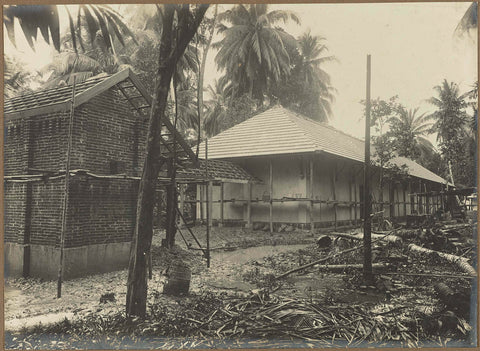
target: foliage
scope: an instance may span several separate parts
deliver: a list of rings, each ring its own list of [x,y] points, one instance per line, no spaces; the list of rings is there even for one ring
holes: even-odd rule
[[[134,38],[132,33],[124,23],[117,12],[107,5],[79,5],[76,24],[67,7],[65,7],[68,15],[70,33],[74,51],[78,51],[77,41],[84,52],[85,50],[82,35],[85,30],[90,40],[90,44],[94,46],[97,36],[97,32],[100,32],[103,39],[103,43],[108,51],[113,50],[113,39],[117,39],[120,43],[124,44],[124,37],[129,36]],[[4,24],[6,28],[9,39],[15,45],[14,19],[18,19],[25,37],[32,49],[34,49],[34,41],[36,41],[38,28],[40,31],[45,41],[50,44],[50,36],[57,51],[60,51],[60,26],[59,22],[58,9],[56,5],[8,5],[4,7]],[[83,22],[87,26],[82,26]]]
[[[27,72],[23,69],[22,64],[12,59],[6,55],[4,55],[4,98],[10,98],[30,91],[29,84],[33,78],[34,78],[32,74]]]
[[[237,97],[246,93],[261,103],[272,82],[278,82],[290,73],[291,63],[287,48],[296,46],[296,40],[279,26],[280,22],[286,23],[289,19],[299,24],[299,18],[292,12],[277,10],[268,12],[268,4],[256,4],[244,5],[240,4],[227,11],[218,15],[218,32],[223,35],[223,39],[213,45],[219,49],[215,59],[219,68],[225,71],[226,78],[230,81],[233,86],[232,97]]]
[[[431,117],[425,113],[417,116],[418,108],[408,110],[402,106],[394,116],[389,119],[390,124],[390,128],[388,133],[394,137],[394,148],[397,152],[399,156],[403,156],[417,161],[421,155],[434,148],[431,142],[424,137],[429,133],[432,124],[430,121]]]
[[[378,97],[375,99],[371,99],[370,104],[370,126],[375,127],[376,133],[382,134],[384,126],[404,107],[398,102],[398,95],[390,97],[387,101]],[[367,115],[366,114],[366,101],[362,99],[360,103],[364,106],[363,116]]]
[[[465,33],[469,32],[471,30],[476,30],[478,23],[477,13],[478,9],[478,2],[474,1],[469,7],[455,29],[455,33],[457,36],[461,36]]]
[[[226,91],[231,87],[225,78],[221,78],[220,80],[216,80],[213,88],[210,84],[207,90],[212,98],[206,102],[206,112],[203,126],[206,134],[209,138],[244,121],[267,108],[268,107],[257,107],[257,101],[248,94],[244,94],[233,99],[228,99]]]
[[[437,97],[433,97],[428,101],[435,106],[436,110],[431,116],[436,120],[431,130],[438,133],[437,138],[440,147],[440,151],[446,163],[451,163],[454,181],[462,185],[473,186],[475,182],[474,170],[475,164],[475,154],[469,144],[468,126],[469,118],[466,111],[467,103],[465,99],[465,95],[460,95],[458,84],[444,80],[441,85],[434,87],[437,93]]]
[[[323,55],[328,51],[328,47],[324,44],[325,38],[318,36],[312,36],[309,32],[305,32],[298,40],[298,49],[293,50],[289,50],[289,53],[293,67],[289,75],[273,88],[271,94],[274,98],[279,100],[282,105],[318,121],[325,122],[332,116],[331,103],[334,102],[334,94],[335,90],[331,85],[330,78],[327,72],[322,67],[324,63],[336,60],[334,56],[327,56]]]

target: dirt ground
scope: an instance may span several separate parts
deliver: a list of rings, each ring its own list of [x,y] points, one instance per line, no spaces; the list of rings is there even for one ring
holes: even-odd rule
[[[161,315],[173,318],[181,314],[187,330],[197,322],[189,316],[195,316],[197,308],[207,309],[211,315],[210,320],[215,314],[213,305],[223,298],[251,297],[253,292],[265,289],[271,292],[271,299],[278,299],[280,306],[290,301],[318,304],[333,311],[339,309],[340,316],[356,309],[371,316],[379,325],[385,338],[398,341],[411,329],[421,330],[430,340],[422,345],[442,346],[469,345],[468,337],[472,321],[468,312],[460,307],[470,307],[470,301],[455,301],[450,307],[440,300],[434,288],[435,283],[441,281],[468,299],[472,279],[463,276],[456,265],[437,258],[410,254],[405,247],[411,243],[433,248],[439,245],[451,253],[466,257],[471,261],[475,261],[471,228],[456,232],[455,237],[440,238],[424,230],[412,232],[401,246],[379,241],[373,245],[373,262],[389,262],[390,266],[377,274],[374,286],[363,286],[362,270],[354,269],[332,272],[318,266],[301,271],[279,280],[272,277],[321,258],[334,255],[359,243],[354,241],[339,239],[327,247],[318,247],[313,236],[307,230],[293,233],[269,233],[238,228],[217,228],[212,229],[211,241],[212,253],[211,268],[207,269],[201,250],[188,250],[180,235],[176,235],[178,246],[171,252],[160,247],[162,233],[156,233],[153,240],[153,278],[149,282],[148,305],[153,314],[161,309]],[[57,338],[47,342],[30,339],[21,339],[39,323],[54,323],[67,319],[72,322],[86,318],[114,320],[125,307],[127,270],[65,281],[62,300],[56,299],[56,283],[30,279],[10,280],[6,282],[5,307],[5,329],[12,333],[8,343],[14,348],[28,348],[32,345],[45,348],[68,348],[72,344],[58,344]],[[165,282],[164,270],[175,258],[179,258],[191,267],[192,275],[189,298],[170,297],[161,293]],[[329,259],[328,264],[361,264],[363,255],[361,249]],[[163,348],[189,348],[199,345],[196,341],[191,343],[167,342],[162,338],[147,345]],[[100,303],[100,295],[114,292],[115,302]],[[257,339],[254,347],[282,345],[270,340],[262,341]],[[192,230],[204,244],[205,227],[197,227]],[[216,301],[205,307],[198,307],[203,295]],[[105,341],[107,349],[112,347],[111,341]],[[205,341],[201,346],[209,348],[210,342]],[[316,343],[308,347],[319,347],[325,345]],[[291,339],[288,347],[296,346]],[[363,327],[359,324],[353,334]],[[448,275],[441,278],[434,275]]]
[[[212,227],[211,239],[212,256],[210,269],[206,269],[206,261],[200,250],[186,250],[186,246],[178,233],[176,240],[178,248],[171,253],[160,247],[164,232],[156,232],[152,241],[153,261],[152,280],[149,281],[149,303],[156,303],[160,295],[165,300],[170,299],[161,294],[165,280],[164,270],[173,257],[182,258],[192,269],[191,292],[197,292],[203,289],[248,291],[256,286],[243,281],[242,275],[248,268],[243,264],[250,260],[284,251],[297,249],[314,240],[308,231],[299,231],[292,233],[268,233],[260,231],[252,231],[242,228],[228,227],[224,228]],[[127,270],[123,270],[65,281],[62,288],[62,298],[56,299],[57,282],[30,278],[8,279],[5,283],[4,305],[6,330],[17,331],[40,323],[45,324],[65,319],[76,319],[93,312],[112,313],[125,309]],[[205,247],[205,226],[198,226],[192,229],[199,240]],[[115,302],[100,303],[100,296],[109,293],[115,293]],[[218,250],[217,248],[236,247],[234,251]],[[262,244],[273,246],[267,249]],[[261,246],[256,250],[246,249]],[[189,242],[195,243],[190,235]],[[189,235],[185,229],[183,235]]]

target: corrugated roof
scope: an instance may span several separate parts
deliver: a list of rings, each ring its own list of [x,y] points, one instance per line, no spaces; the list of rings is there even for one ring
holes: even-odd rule
[[[242,157],[287,154],[306,153],[322,151],[331,154],[362,162],[364,161],[364,141],[349,135],[323,123],[314,121],[280,106],[275,106],[219,134],[208,140],[208,159],[242,158]],[[402,157],[398,157],[391,161],[399,166],[404,164],[408,166],[409,173],[413,176],[437,182],[445,183],[444,179],[409,159]],[[204,157],[205,144],[201,143],[199,157]]]

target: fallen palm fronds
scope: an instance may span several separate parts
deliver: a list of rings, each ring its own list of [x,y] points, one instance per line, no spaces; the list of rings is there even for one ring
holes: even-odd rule
[[[453,263],[459,267],[463,272],[467,273],[473,277],[475,277],[477,274],[476,270],[469,264],[467,259],[463,257],[458,256],[437,251],[421,247],[415,244],[410,244],[408,247],[409,250],[415,253],[419,253],[428,255],[435,256],[442,258],[451,263]]]
[[[418,330],[412,330],[393,318],[379,317],[364,306],[325,306],[321,303],[289,298],[281,298],[265,296],[261,292],[251,298],[234,300],[222,307],[217,314],[226,318],[221,323],[216,325],[215,333],[218,337],[227,338],[246,336],[251,337],[289,337],[307,340],[327,340],[332,338],[343,339],[349,343],[366,341],[370,342],[392,340],[400,340],[411,344],[417,341]],[[207,335],[213,331],[204,329]]]

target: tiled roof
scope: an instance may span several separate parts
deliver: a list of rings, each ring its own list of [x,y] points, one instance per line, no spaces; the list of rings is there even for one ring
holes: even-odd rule
[[[34,92],[11,98],[5,100],[4,107],[4,113],[6,114],[28,110],[68,101],[72,98],[72,85],[68,85]],[[90,88],[103,81],[110,76],[105,75],[103,76],[98,76],[90,78],[81,83],[77,83],[75,89],[77,95],[89,88]]]
[[[259,182],[261,181],[251,175],[238,165],[227,161],[215,160],[208,160],[208,177],[206,173],[206,161],[200,158],[198,167],[189,167],[178,170],[177,175],[178,180],[184,179],[195,180],[220,180],[228,182]],[[162,176],[166,176],[166,172],[162,172]]]
[[[364,162],[364,141],[356,138],[325,124],[314,121],[280,106],[276,106],[249,119],[219,134],[208,140],[208,153],[209,159],[230,159],[254,156],[305,153],[316,152],[320,151],[361,162]],[[411,175],[433,181],[445,183],[445,180],[411,160],[401,157],[397,157],[392,161],[400,166],[406,164]],[[200,147],[200,157],[204,157],[205,147],[203,142]]]

